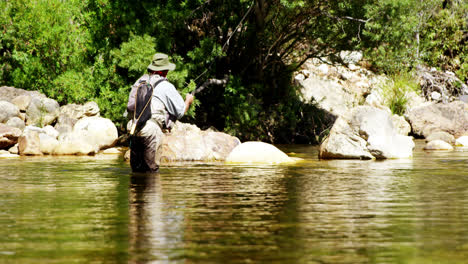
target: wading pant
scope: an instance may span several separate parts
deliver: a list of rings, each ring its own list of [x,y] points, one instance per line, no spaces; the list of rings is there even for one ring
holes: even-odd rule
[[[130,139],[130,151],[131,149],[130,161],[131,167],[133,172],[157,172],[159,169],[162,146],[163,133],[159,125],[154,122],[150,118],[146,123],[144,127]]]

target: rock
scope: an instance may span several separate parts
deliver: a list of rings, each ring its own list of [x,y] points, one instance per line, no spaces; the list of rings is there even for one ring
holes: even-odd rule
[[[432,133],[427,137],[426,138],[426,142],[428,142],[436,140],[441,140],[446,142],[452,145],[455,144],[455,137],[452,135],[446,132],[442,131],[438,131],[433,133]]]
[[[13,154],[18,154],[19,152],[18,148],[18,144],[16,144],[7,150],[9,151],[9,152]]]
[[[163,140],[162,151],[162,161],[190,161],[225,160],[234,147],[241,143],[237,138],[221,132],[209,131],[202,131],[197,126],[180,122],[176,122],[175,126],[170,133],[166,133]]]
[[[304,69],[301,70],[299,75],[295,78],[296,83],[301,87],[300,90],[303,102],[308,103],[315,102],[319,108],[328,112],[336,117],[345,113],[350,109],[360,104],[373,86],[380,82],[382,78],[361,67],[356,66],[356,62],[363,58],[359,52],[342,52],[342,59],[349,65],[348,67],[341,65],[329,63],[325,64],[323,59],[309,59],[304,65]]]
[[[413,133],[420,136],[426,137],[435,132],[443,131],[449,133],[455,137],[459,137],[468,133],[468,106],[464,103],[460,101],[454,101],[454,102],[445,104],[441,103],[422,106],[414,109],[405,116],[411,125]]]
[[[43,130],[44,133],[55,139],[57,139],[59,135],[59,132],[53,127],[49,125],[48,125],[44,127]]]
[[[55,130],[59,132],[59,134],[70,133],[73,131],[73,128],[77,120],[67,117],[59,117],[59,122],[54,126]]]
[[[41,155],[43,154],[40,149],[40,141],[39,132],[32,130],[25,130],[22,136],[19,138],[18,143],[18,150],[20,155]]]
[[[52,124],[58,117],[59,111],[60,106],[55,100],[47,98],[40,98],[34,97],[36,98],[32,98],[31,102],[26,111],[26,125],[34,125],[42,127],[48,125]]]
[[[463,136],[461,137],[457,139],[456,138],[455,144],[456,146],[467,147],[468,147],[468,136]]]
[[[295,160],[289,157],[283,152],[274,146],[270,144],[261,142],[244,142],[233,149],[231,153],[226,157],[226,162],[231,163],[261,163],[272,164],[291,163],[295,161]]]
[[[102,154],[122,154],[122,150],[118,148],[112,147],[114,148],[109,148],[102,151]]]
[[[0,123],[5,123],[10,119],[13,117],[18,117],[20,112],[18,107],[15,105],[9,102],[5,101],[0,101]]]
[[[118,132],[116,127],[110,119],[94,116],[96,117],[86,117],[79,120],[75,125],[72,133],[78,135],[82,135],[86,140],[89,144],[95,147],[96,152],[101,149],[113,147],[118,138]]]
[[[450,144],[442,140],[440,140],[436,139],[429,142],[428,142],[424,148],[426,150],[450,150],[450,151],[454,149]]]
[[[19,109],[21,111],[25,112],[29,106],[31,102],[32,99],[31,96],[27,95],[20,95],[11,100],[11,103],[15,104]]]
[[[304,102],[309,103],[313,102],[317,102],[320,108],[329,112],[336,116],[338,116],[346,112],[354,103],[354,101],[349,99],[353,97],[345,88],[336,81],[328,80],[317,77],[313,78],[308,78],[302,81],[298,81],[301,86],[301,92]]]
[[[344,63],[349,64],[356,64],[361,61],[363,57],[363,53],[360,51],[341,51],[340,53],[340,57]]]
[[[0,124],[0,149],[5,149],[10,147],[14,145],[18,142],[19,137],[22,135],[22,131],[20,129],[13,127],[8,126],[4,124]]]
[[[19,157],[19,155],[13,154],[9,152],[4,150],[0,150],[0,158],[15,158]]]
[[[92,116],[99,116],[100,114],[100,110],[98,105],[96,102],[92,102],[92,101],[84,104],[83,107],[84,115],[87,116],[91,117]]]
[[[412,156],[412,151],[415,145],[411,137],[398,134],[393,125],[390,112],[369,106],[358,106],[346,114],[339,117],[333,126],[329,135],[320,146],[319,157],[323,159],[382,159],[407,158]]]
[[[398,134],[400,134],[406,136],[411,132],[411,128],[410,124],[406,121],[404,117],[397,115],[393,114],[391,118],[392,118],[392,123]]]
[[[45,98],[47,97],[43,94],[37,91],[29,91],[12,87],[3,86],[1,87],[0,88],[0,100],[3,100],[11,102],[14,99],[19,96],[23,96],[24,95],[28,96],[32,98],[36,97],[41,98]]]
[[[25,124],[23,120],[20,118],[16,116],[11,118],[6,122],[6,125],[13,127],[15,127],[21,130],[23,130],[25,128]]]
[[[96,145],[88,143],[88,139],[86,135],[70,132],[72,133],[68,133],[60,134],[58,141],[59,144],[54,148],[52,154],[59,155],[92,155],[97,152]]]
[[[88,102],[83,105],[71,104],[65,105],[61,107],[59,112],[58,123],[67,123],[73,126],[80,118],[95,116],[99,116],[100,112],[98,105],[94,102]]]
[[[435,101],[439,102],[442,101],[442,95],[438,92],[434,91],[430,94],[430,98],[434,101]]]
[[[55,150],[58,146],[60,144],[58,140],[54,137],[46,133],[40,133],[39,136],[40,143],[39,147],[40,151],[44,154],[56,154]]]

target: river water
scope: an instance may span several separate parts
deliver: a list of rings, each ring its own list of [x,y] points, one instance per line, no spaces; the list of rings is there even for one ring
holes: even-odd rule
[[[116,156],[78,157],[33,157],[0,160],[0,263],[347,263],[468,263],[468,150],[449,152],[427,152],[422,150],[422,142],[418,142],[413,159],[376,161],[342,160],[321,161],[317,159],[317,146],[278,146],[291,156],[303,158],[303,162],[294,165],[280,166],[227,165],[222,163],[178,163],[165,165],[159,174],[150,175],[132,174],[128,164]]]

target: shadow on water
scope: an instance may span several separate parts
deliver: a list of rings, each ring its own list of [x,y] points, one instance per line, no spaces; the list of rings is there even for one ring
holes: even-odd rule
[[[468,155],[466,151],[444,152],[426,152],[418,145],[413,159],[377,161],[339,160],[322,161],[317,159],[317,147],[295,145],[281,147],[285,152],[305,160],[294,165],[280,166],[228,165],[221,163],[173,163],[164,165],[159,174],[131,174],[129,165],[118,159],[98,159],[94,157],[68,158],[31,158],[15,161],[0,160],[0,190],[0,224],[4,227],[0,233],[0,263],[62,263],[66,262],[97,263],[464,263],[468,255]]]

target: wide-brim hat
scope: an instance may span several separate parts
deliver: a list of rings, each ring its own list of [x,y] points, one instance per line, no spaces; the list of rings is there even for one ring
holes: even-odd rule
[[[162,71],[167,70],[171,71],[175,69],[176,67],[176,65],[170,62],[169,63],[168,55],[161,53],[156,53],[153,57],[151,64],[148,65],[148,69],[152,70],[153,71]]]

